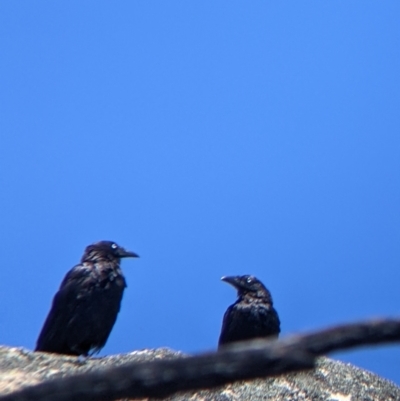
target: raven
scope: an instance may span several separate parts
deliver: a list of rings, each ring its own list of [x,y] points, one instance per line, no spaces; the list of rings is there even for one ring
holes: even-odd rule
[[[84,356],[92,355],[97,352],[105,345],[117,317],[126,283],[120,265],[120,259],[126,257],[139,257],[136,253],[128,251],[111,241],[101,241],[86,247],[80,263],[71,269],[64,278],[58,291],[54,297],[51,309],[48,315],[38,338],[35,351],[40,351],[61,354]]]
[[[256,277],[249,275],[241,276],[225,276],[220,279],[234,286],[238,292],[238,298],[235,303],[228,307],[224,315],[218,346],[220,348],[225,345],[234,342],[248,340],[261,337],[266,337],[277,338],[280,331],[280,321],[277,313],[273,306],[272,298],[270,293],[262,283]]]

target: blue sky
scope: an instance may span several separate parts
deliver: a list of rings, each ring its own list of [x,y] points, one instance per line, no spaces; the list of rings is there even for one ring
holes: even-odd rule
[[[296,2],[200,2],[8,1],[0,2],[0,144],[0,180],[2,279],[0,283],[0,344],[33,348],[54,294],[66,272],[78,262],[86,245],[99,240],[112,240],[140,254],[139,260],[124,260],[122,264],[128,283],[119,317],[101,356],[149,347],[167,346],[187,352],[215,349],[224,311],[237,297],[233,289],[219,280],[222,275],[255,274],[271,291],[282,322],[282,335],[370,317],[400,315],[400,212],[400,47],[399,2]],[[400,384],[399,347],[391,346],[332,355],[378,373]]]

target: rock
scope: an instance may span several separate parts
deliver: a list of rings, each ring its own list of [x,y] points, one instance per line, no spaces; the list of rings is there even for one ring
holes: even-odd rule
[[[348,364],[326,358],[319,358],[316,369],[312,371],[293,374],[288,374],[277,377],[236,383],[215,389],[196,391],[189,393],[179,393],[166,399],[170,401],[182,401],[186,400],[199,401],[259,401],[263,400],[276,401],[359,401],[391,401],[400,400],[400,388],[391,382],[371,373]],[[0,347],[0,395],[7,393],[54,378],[66,376],[80,372],[89,371],[103,367],[117,366],[127,362],[149,361],[158,359],[183,357],[182,353],[163,348],[154,350],[135,351],[131,353],[100,358],[90,358],[84,359],[73,357],[42,353],[36,353],[19,348]]]

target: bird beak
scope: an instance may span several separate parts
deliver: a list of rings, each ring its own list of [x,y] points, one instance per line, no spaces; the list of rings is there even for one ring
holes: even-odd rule
[[[230,284],[236,288],[237,289],[239,289],[240,285],[238,278],[239,277],[233,276],[224,276],[220,278],[222,279],[221,280]]]
[[[119,248],[118,254],[120,258],[129,257],[139,257],[139,255],[133,252],[125,250],[124,248]]]

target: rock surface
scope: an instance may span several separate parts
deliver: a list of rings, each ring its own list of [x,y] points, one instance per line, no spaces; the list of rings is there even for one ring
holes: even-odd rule
[[[186,400],[199,401],[239,401],[243,400],[256,401],[266,400],[273,401],[359,401],[393,401],[400,400],[400,388],[391,382],[369,372],[344,363],[325,358],[320,358],[316,370],[309,372],[283,375],[279,377],[240,382],[215,389],[198,391],[191,393],[180,393],[166,399],[172,401],[182,401]],[[102,367],[116,366],[131,361],[147,361],[163,358],[175,358],[184,354],[165,349],[135,351],[131,353],[101,358],[90,358],[83,361],[75,357],[62,356],[43,353],[36,353],[19,348],[0,347],[0,395],[4,394],[57,377],[67,376],[75,373],[93,370]]]

